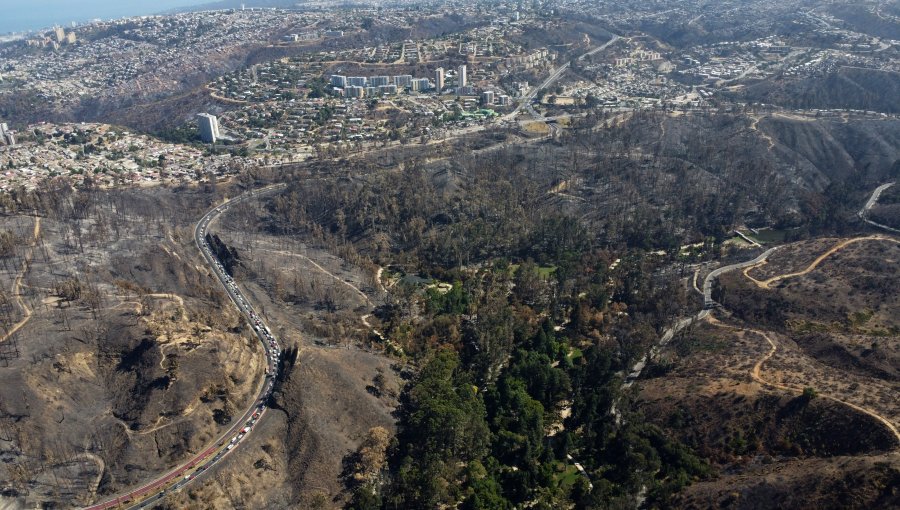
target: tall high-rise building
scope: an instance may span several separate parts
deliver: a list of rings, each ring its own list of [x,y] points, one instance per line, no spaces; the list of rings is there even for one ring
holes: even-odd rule
[[[485,91],[482,93],[481,100],[482,104],[486,106],[492,105],[494,102],[495,93],[492,91]]]
[[[56,42],[61,43],[64,41],[65,37],[65,30],[61,27],[55,27],[54,29],[54,33],[56,40]]]
[[[426,78],[422,78],[418,79],[413,79],[411,83],[411,91],[424,91],[429,89],[431,85],[430,81]]]
[[[216,116],[206,113],[201,113],[197,115],[199,131],[200,131],[201,138],[204,142],[211,143],[215,143],[220,136],[219,132],[219,128]]]
[[[467,83],[467,65],[461,65],[458,69],[458,87],[466,87]]]
[[[5,144],[11,146],[15,145],[16,141],[13,133],[9,129],[7,123],[0,123],[0,143]]]
[[[444,69],[441,67],[436,69],[435,74],[435,88],[438,93],[440,93],[444,87],[445,73]]]

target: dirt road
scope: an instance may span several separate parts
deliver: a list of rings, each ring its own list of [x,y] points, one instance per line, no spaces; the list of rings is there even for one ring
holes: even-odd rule
[[[882,235],[872,235],[874,236],[859,237],[845,240],[840,242],[818,257],[804,269],[798,272],[789,273],[773,277],[763,281],[758,280],[747,274],[751,269],[760,265],[766,262],[765,258],[754,265],[745,269],[743,273],[746,277],[752,281],[759,287],[765,289],[770,289],[774,283],[787,279],[808,274],[816,268],[829,257],[846,247],[852,244],[865,241],[886,241],[900,244],[900,240]]]
[[[0,338],[0,342],[4,342],[31,320],[32,311],[22,298],[21,293],[22,282],[28,271],[33,254],[34,247],[40,237],[41,221],[41,217],[35,217],[35,222],[33,230],[33,240],[29,250],[24,259],[22,268],[14,283],[12,290],[12,294],[16,296],[17,303],[23,312],[23,318],[11,327],[7,333]]]

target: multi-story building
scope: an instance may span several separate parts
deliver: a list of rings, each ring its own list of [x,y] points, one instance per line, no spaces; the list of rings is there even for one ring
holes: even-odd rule
[[[457,83],[458,87],[462,88],[467,86],[467,65],[462,65],[458,67],[457,79]]]
[[[351,86],[365,87],[367,85],[368,81],[366,77],[361,77],[355,76],[357,77],[347,77],[347,84]]]
[[[442,91],[444,87],[445,75],[445,71],[442,67],[436,69],[435,74],[435,88],[438,93]]]
[[[7,123],[0,123],[0,143],[2,143],[11,146],[15,145],[16,141],[13,133],[8,127]]]
[[[394,84],[399,88],[410,88],[412,84],[412,75],[398,75],[393,77]]]
[[[411,91],[424,91],[430,89],[431,85],[430,81],[426,78],[422,78],[418,79],[413,79],[411,83]]]
[[[378,87],[391,84],[391,80],[389,76],[376,76],[369,78],[369,85],[374,87]]]
[[[348,85],[344,90],[345,97],[352,98],[361,98],[365,97],[365,88],[361,86]]]
[[[347,86],[347,77],[342,75],[332,75],[330,80],[332,86],[337,87],[343,88]]]
[[[494,97],[495,95],[493,91],[484,91],[481,96],[481,98],[482,104],[487,106],[489,105],[493,105],[494,101]]]
[[[510,104],[510,99],[508,95],[499,95],[498,98],[498,104],[501,106],[509,106]]]
[[[398,91],[398,89],[397,85],[391,84],[390,85],[386,85],[378,87],[382,95],[396,95]]]
[[[369,86],[365,88],[365,93],[366,97],[372,97],[381,95],[381,88],[377,86]]]
[[[201,113],[197,115],[199,131],[200,131],[201,138],[204,142],[211,143],[215,143],[220,136],[219,132],[219,128],[216,116],[206,113]]]

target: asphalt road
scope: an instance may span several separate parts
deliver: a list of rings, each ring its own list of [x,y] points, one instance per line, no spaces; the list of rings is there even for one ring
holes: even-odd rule
[[[897,183],[894,182],[883,184],[876,188],[862,209],[858,212],[858,216],[864,221],[875,227],[897,234],[900,234],[900,230],[873,221],[868,218],[868,212],[878,201],[882,193],[887,189]]]
[[[703,284],[704,306],[704,312],[718,305],[711,297],[712,287],[713,281],[720,275],[737,269],[741,269],[758,264],[764,261],[774,252],[779,248],[777,246],[767,250],[755,258],[751,260],[739,263],[721,267],[709,273],[704,280]]]
[[[773,247],[751,260],[721,267],[709,273],[704,280],[702,289],[704,297],[704,307],[696,315],[679,319],[673,326],[666,330],[660,338],[656,346],[652,347],[646,356],[642,358],[633,365],[630,372],[626,376],[622,388],[628,388],[638,379],[650,360],[656,356],[661,348],[670,342],[676,333],[695,322],[703,321],[709,314],[711,310],[718,305],[711,296],[713,282],[721,275],[728,272],[758,264],[767,259],[779,247]],[[612,407],[611,412],[618,421],[619,416],[616,407]]]
[[[503,117],[505,119],[514,119],[524,106],[534,119],[543,119],[533,108],[531,103],[539,91],[548,87],[558,79],[566,70],[570,65],[569,61],[553,71],[541,84],[531,90],[526,96],[522,98],[518,106],[509,114]],[[621,38],[617,35],[613,35],[611,39],[602,45],[589,51],[578,57],[578,60],[582,60],[586,57],[603,50]]]
[[[209,210],[195,226],[194,235],[195,244],[232,301],[248,321],[263,346],[267,360],[267,374],[260,383],[257,396],[241,417],[235,420],[233,425],[213,443],[181,465],[138,488],[101,503],[87,507],[88,510],[98,510],[114,508],[142,509],[158,502],[167,494],[177,491],[201,477],[208,469],[221,462],[229,453],[243,444],[267,409],[266,403],[272,392],[281,354],[281,348],[263,320],[256,312],[212,252],[205,239],[210,223],[220,214],[236,203],[273,194],[283,189],[285,184],[278,184],[243,194]]]

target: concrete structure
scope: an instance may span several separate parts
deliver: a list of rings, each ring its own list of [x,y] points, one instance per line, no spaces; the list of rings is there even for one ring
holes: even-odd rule
[[[365,97],[365,88],[361,86],[355,86],[349,85],[344,88],[344,93],[345,97],[352,98],[361,98]]]
[[[442,91],[444,87],[445,77],[445,71],[442,67],[436,69],[435,74],[435,88],[438,93]]]
[[[7,145],[12,146],[16,143],[14,135],[9,129],[7,123],[0,123],[0,142]]]
[[[494,97],[495,95],[493,91],[484,91],[481,96],[481,100],[483,105],[493,105],[494,101]]]
[[[220,136],[219,132],[219,128],[216,116],[206,113],[202,113],[197,115],[198,122],[201,138],[204,142],[211,143],[215,143]]]
[[[468,83],[467,80],[467,65],[462,65],[458,67],[457,80],[457,84],[459,88],[466,87]]]
[[[398,88],[410,88],[412,84],[412,75],[399,75],[393,77],[394,83]]]
[[[337,87],[343,88],[347,86],[347,77],[342,75],[332,75],[330,79],[331,85]]]
[[[365,77],[353,76],[355,77],[347,77],[347,84],[351,86],[365,87],[368,83],[368,79]]]
[[[396,95],[398,91],[398,89],[396,85],[390,84],[391,85],[386,85],[378,87],[382,95]]]
[[[369,79],[369,85],[374,87],[378,87],[387,85],[391,84],[391,80],[389,76],[374,76]]]
[[[55,27],[54,30],[54,34],[56,41],[56,42],[60,43],[64,42],[65,38],[65,32],[63,28],[61,27]]]
[[[416,79],[412,80],[411,85],[411,91],[424,91],[430,89],[431,85],[430,81],[426,78]]]
[[[499,95],[498,98],[498,104],[501,106],[509,106],[510,104],[510,99],[508,95]]]

